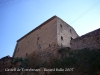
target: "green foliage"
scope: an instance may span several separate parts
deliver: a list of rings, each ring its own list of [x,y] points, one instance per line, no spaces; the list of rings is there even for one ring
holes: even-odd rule
[[[87,48],[80,50],[72,50],[69,48],[62,48],[58,50],[60,57],[61,55],[60,59],[56,58],[51,58],[50,62],[40,62],[38,57],[40,56],[32,57],[30,57],[30,63],[29,63],[32,68],[38,68],[42,67],[49,68],[74,68],[74,72],[67,72],[68,75],[76,75],[74,74],[79,73],[79,75],[81,74],[82,75],[98,75],[97,73],[100,69],[100,50],[95,49],[93,50],[87,49]],[[64,75],[67,73],[63,72],[51,72],[51,75],[60,75],[58,74],[62,75]]]
[[[29,60],[28,64],[29,68],[33,68],[37,69],[37,68],[41,67],[42,61],[41,63],[39,57],[40,59],[39,54],[39,53],[35,54],[32,54],[27,56],[27,57]],[[35,53],[35,52],[34,51],[34,53]]]
[[[29,60],[26,58],[14,58],[12,62],[13,64],[17,64],[15,63],[21,62],[21,67],[26,68],[28,65]]]
[[[27,58],[23,58],[21,61],[22,65],[22,67],[26,68],[28,65],[29,60]]]
[[[14,58],[12,62],[14,64],[15,64],[20,61],[20,58]]]
[[[52,67],[61,68],[59,67],[63,68],[70,67],[74,67],[74,69],[75,71],[83,73],[83,75],[84,75],[84,73],[88,74],[89,75],[96,75],[97,73],[100,69],[100,50],[91,50],[86,48],[81,50],[72,50],[74,51],[70,50],[70,51],[66,49],[62,48],[62,50],[61,48],[59,54],[60,52],[62,56],[61,59],[52,59],[52,63],[51,61],[52,65]],[[68,57],[66,54],[66,53],[69,55]]]

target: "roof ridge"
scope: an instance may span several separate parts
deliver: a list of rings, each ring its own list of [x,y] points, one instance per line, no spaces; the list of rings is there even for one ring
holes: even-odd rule
[[[28,35],[34,31],[38,29],[47,23],[55,18],[59,18],[55,15],[45,21],[41,24],[37,26],[37,27],[33,29],[29,32],[19,39],[18,38],[17,42],[24,38],[24,37]]]

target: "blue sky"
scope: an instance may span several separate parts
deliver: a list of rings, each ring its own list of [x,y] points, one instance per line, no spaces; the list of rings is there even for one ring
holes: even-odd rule
[[[12,56],[16,43],[17,40],[33,29],[51,17],[55,15],[56,15],[72,26],[80,36],[92,31],[96,29],[100,28],[100,0],[15,0],[9,1],[11,0],[5,0],[7,2],[4,2],[4,0],[1,0],[0,1],[0,58],[4,57],[4,56],[8,55]],[[82,15],[84,16],[81,16]]]

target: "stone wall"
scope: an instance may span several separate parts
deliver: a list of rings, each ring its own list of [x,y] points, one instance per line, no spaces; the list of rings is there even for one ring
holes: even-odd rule
[[[50,46],[53,42],[57,43],[56,37],[57,39],[56,35],[57,37],[57,26],[56,28],[57,24],[56,26],[57,21],[55,17],[54,19],[53,19],[46,23],[43,23],[43,25],[38,27],[31,32],[30,31],[27,35],[26,33],[26,36],[23,37],[17,41],[17,43],[14,53],[14,55],[12,56],[17,57],[25,57],[31,53],[36,50],[40,50],[41,51],[49,47],[50,47]]]
[[[51,73],[47,71],[42,71],[41,69],[43,68],[39,68],[40,71],[28,71],[24,69],[23,70],[18,70],[18,67],[20,69],[21,64],[22,65],[20,61],[15,64],[11,61],[13,61],[13,58],[8,56],[5,57],[0,59],[0,75],[48,75]],[[28,67],[25,68],[28,69]],[[12,70],[11,71],[11,69],[12,69]]]
[[[57,42],[59,46],[66,47],[70,47],[70,40],[74,39],[78,37],[79,37],[75,30],[69,25],[61,19],[59,18],[57,18]]]
[[[52,58],[57,57],[58,57],[59,53],[58,55],[58,50],[59,46],[58,48],[57,44],[53,43],[49,46],[51,47],[46,48],[42,51],[43,50],[36,50],[32,52],[29,56],[34,57],[32,58],[37,58],[38,60],[42,62],[46,62],[45,61],[47,62],[51,56]],[[27,57],[28,57],[28,56],[27,55]],[[39,58],[40,59],[38,59],[38,58]]]
[[[96,49],[100,49],[100,28],[96,30],[86,34],[82,36],[75,39],[71,40],[70,45],[71,43],[71,48],[74,49],[81,49],[85,48]]]
[[[70,26],[65,22],[58,17],[57,16],[53,16],[53,17],[49,19],[43,23],[27,34],[18,40],[17,42],[13,56],[14,57],[27,57],[27,55],[28,55],[35,51],[41,51],[41,52],[45,50],[46,50],[46,48],[50,47],[54,42],[55,44],[60,46],[61,47],[70,47],[70,40],[74,39],[78,37],[78,35],[72,27]]]

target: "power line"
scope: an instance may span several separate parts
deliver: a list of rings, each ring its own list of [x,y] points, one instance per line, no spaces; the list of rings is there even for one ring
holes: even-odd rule
[[[69,24],[71,24],[78,20],[80,18],[88,12],[98,4],[100,3],[99,1],[98,3],[97,3],[85,12],[73,21]]]
[[[0,2],[0,8],[6,7],[20,3],[27,1],[29,0],[3,0],[1,1]]]

